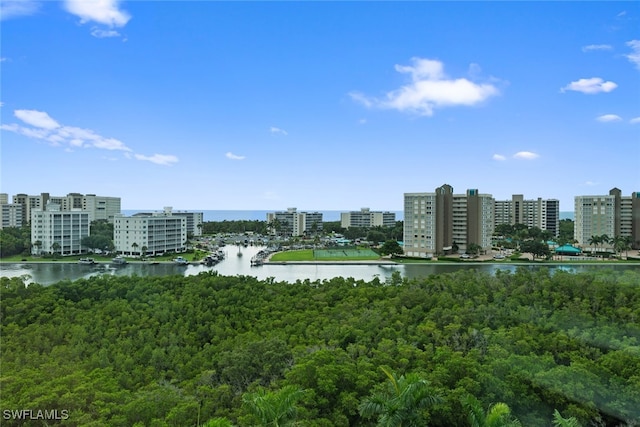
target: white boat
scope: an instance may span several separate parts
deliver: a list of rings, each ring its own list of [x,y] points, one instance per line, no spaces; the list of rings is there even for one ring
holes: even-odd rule
[[[121,256],[118,256],[112,259],[112,264],[117,266],[118,265],[123,265],[127,264],[127,262],[125,258]]]
[[[95,264],[95,260],[92,258],[81,258],[78,260],[78,264],[88,265],[92,265]]]
[[[189,263],[190,262],[186,259],[180,256],[178,257],[173,259],[173,261],[175,264],[182,265],[188,265]]]

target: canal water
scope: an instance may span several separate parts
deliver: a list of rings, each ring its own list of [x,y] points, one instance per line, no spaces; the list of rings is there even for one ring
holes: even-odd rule
[[[100,275],[137,276],[195,275],[208,271],[216,271],[221,275],[230,276],[243,275],[252,276],[262,280],[273,277],[276,281],[292,282],[308,280],[312,281],[330,279],[336,277],[351,277],[357,280],[369,281],[377,277],[382,281],[388,279],[397,270],[403,277],[414,278],[430,275],[446,273],[466,269],[493,274],[499,270],[515,271],[519,266],[508,264],[493,263],[419,264],[391,265],[304,264],[267,264],[257,267],[250,264],[251,257],[263,248],[255,246],[241,247],[242,257],[238,256],[238,246],[226,246],[226,259],[214,266],[195,265],[181,266],[169,263],[151,264],[133,262],[123,266],[114,266],[109,264],[87,265],[60,262],[24,264],[26,263],[0,264],[0,277],[24,277],[28,283],[34,282],[44,285],[49,285],[62,280],[76,280]],[[640,269],[639,264],[623,265],[604,264],[600,265],[572,265],[564,264],[560,265],[544,264],[527,266],[524,268],[547,268],[554,271],[561,270],[580,272],[592,270],[596,268],[617,270]]]

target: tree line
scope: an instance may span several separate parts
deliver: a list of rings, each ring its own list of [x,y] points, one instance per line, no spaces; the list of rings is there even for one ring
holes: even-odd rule
[[[499,402],[509,407],[509,418],[527,426],[550,426],[556,410],[563,419],[573,419],[582,426],[633,426],[640,417],[640,271],[576,273],[521,268],[512,273],[504,271],[491,275],[468,270],[421,278],[362,281],[349,278],[288,283],[243,276],[227,277],[210,272],[195,276],[135,277],[105,275],[47,286],[25,285],[22,279],[1,277],[0,331],[2,338],[2,408],[68,409],[70,417],[58,424],[90,426],[200,426],[209,421],[240,426],[266,425],[247,401],[276,403],[283,390],[295,390],[295,423],[308,427],[395,425],[382,422],[381,413],[363,409],[371,398],[381,408],[403,401],[388,394],[390,382],[418,385],[436,399],[404,415],[416,418],[416,426],[470,426],[471,401],[477,400],[477,414],[488,414]],[[15,421],[3,420],[4,425],[24,425]]]

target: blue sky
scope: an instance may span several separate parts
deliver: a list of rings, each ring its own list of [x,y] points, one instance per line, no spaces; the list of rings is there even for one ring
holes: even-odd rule
[[[62,195],[73,192],[122,197],[122,209],[231,209],[282,210],[292,206],[302,210],[402,210],[404,192],[430,192],[446,182],[459,194],[472,187],[503,201],[518,193],[528,198],[560,199],[560,211],[572,211],[574,195],[606,194],[616,186],[626,195],[640,190],[640,2],[261,2],[68,0],[64,1],[1,1],[1,192]]]

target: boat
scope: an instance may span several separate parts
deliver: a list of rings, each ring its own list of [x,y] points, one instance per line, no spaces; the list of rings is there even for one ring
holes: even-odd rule
[[[181,256],[178,257],[173,259],[173,262],[178,265],[185,266],[189,264],[189,261]]]
[[[121,265],[125,265],[128,263],[126,259],[124,257],[120,256],[116,256],[116,257],[112,259],[112,264],[117,266]]]
[[[78,264],[87,265],[93,265],[95,264],[95,260],[92,258],[81,258],[78,260]]]

